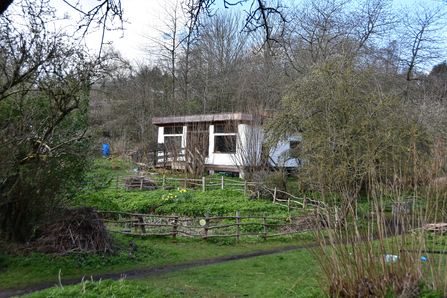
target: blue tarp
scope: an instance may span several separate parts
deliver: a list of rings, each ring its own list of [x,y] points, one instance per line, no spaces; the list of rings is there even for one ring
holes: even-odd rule
[[[109,154],[109,145],[107,144],[103,144],[103,154],[104,156],[108,156]]]

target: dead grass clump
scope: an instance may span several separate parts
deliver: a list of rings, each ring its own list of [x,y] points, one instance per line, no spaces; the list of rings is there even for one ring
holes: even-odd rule
[[[125,180],[125,187],[129,189],[129,188],[134,189],[142,189],[149,190],[160,189],[160,187],[158,187],[157,183],[150,179],[151,178],[143,177],[132,177]]]
[[[447,177],[441,177],[436,179],[432,182],[434,182],[434,186],[441,190],[447,190]]]
[[[341,280],[334,278],[329,286],[329,297],[386,297],[388,293],[392,293],[399,294],[400,297],[418,297],[419,295],[418,286],[419,278],[415,275],[408,272],[403,275],[396,272],[387,272],[384,276],[364,277],[351,281],[353,280],[348,281],[343,279]]]
[[[112,247],[113,240],[103,221],[91,207],[81,207],[83,208],[68,209],[46,224],[46,226],[40,238],[25,247],[21,250],[22,254],[27,254],[32,252],[65,254],[76,251],[83,251],[94,254],[98,254],[113,253]]]

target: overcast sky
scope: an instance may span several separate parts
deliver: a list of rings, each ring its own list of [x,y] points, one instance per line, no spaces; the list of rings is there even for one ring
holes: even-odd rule
[[[162,7],[177,0],[121,0],[123,11],[124,9],[124,18],[128,20],[124,25],[124,31],[106,31],[105,41],[112,42],[114,48],[121,52],[124,57],[130,60],[142,60],[145,56],[144,52],[138,49],[146,42],[143,36],[149,34],[153,36],[158,34],[154,28],[160,23],[160,19],[163,15],[164,11]],[[55,6],[60,15],[66,13],[71,16],[71,23],[79,17],[78,13],[61,0],[51,0],[51,5]],[[86,40],[86,45],[92,49],[98,51],[101,44],[101,31],[94,33],[90,33]],[[98,0],[79,0],[80,4],[83,5],[84,10],[97,4]],[[394,0],[394,4],[398,5],[414,3],[417,0]],[[222,1],[216,0],[219,5],[214,8],[218,9],[224,9],[221,5]],[[434,5],[440,3],[440,1],[432,0],[426,0]],[[78,0],[67,0],[71,3],[75,4]]]

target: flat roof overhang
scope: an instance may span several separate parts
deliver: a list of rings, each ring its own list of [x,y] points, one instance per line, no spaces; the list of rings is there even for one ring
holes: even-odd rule
[[[184,124],[193,123],[208,122],[231,121],[260,121],[262,120],[261,116],[257,115],[240,113],[227,113],[223,114],[214,114],[202,115],[180,116],[160,117],[156,117],[152,118],[152,124],[156,125],[161,126],[165,124]]]

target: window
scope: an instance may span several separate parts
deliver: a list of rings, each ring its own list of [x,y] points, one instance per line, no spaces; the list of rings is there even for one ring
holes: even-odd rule
[[[290,149],[289,153],[290,157],[294,158],[298,158],[300,154],[301,148],[301,142],[299,141],[290,141]]]
[[[168,127],[164,127],[164,134],[182,134],[183,132],[183,126],[172,126]]]
[[[215,124],[214,127],[214,133],[237,133],[238,129],[238,127],[236,123],[232,124],[226,123],[222,124]]]
[[[181,148],[181,144],[182,138],[181,136],[165,136],[164,139],[164,143],[168,150],[172,150]]]
[[[215,136],[214,141],[214,152],[219,153],[236,153],[236,146],[237,136],[235,135],[228,135],[226,136]]]

